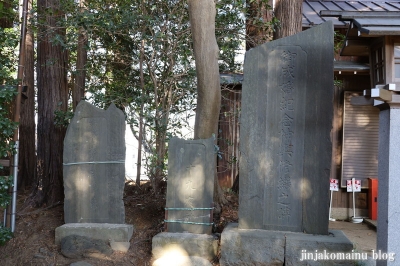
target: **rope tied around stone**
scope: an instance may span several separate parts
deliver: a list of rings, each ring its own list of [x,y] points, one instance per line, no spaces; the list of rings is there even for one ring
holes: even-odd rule
[[[119,160],[121,161],[100,161],[84,162],[77,162],[67,163],[63,163],[64,166],[74,165],[89,164],[123,164],[126,162],[123,160]]]

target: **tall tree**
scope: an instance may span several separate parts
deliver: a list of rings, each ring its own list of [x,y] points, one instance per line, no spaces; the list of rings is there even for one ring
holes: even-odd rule
[[[163,180],[165,176],[168,140],[173,135],[180,135],[180,128],[187,124],[185,120],[192,116],[195,102],[195,74],[191,34],[186,0],[156,0],[152,1],[136,0],[105,0],[101,1],[85,0],[85,10],[79,8],[75,1],[73,10],[67,17],[65,26],[68,27],[66,47],[71,50],[71,54],[76,52],[77,25],[84,28],[88,40],[88,60],[86,66],[87,75],[86,86],[94,103],[104,109],[112,102],[125,111],[127,120],[145,153],[144,160],[148,176],[156,189],[158,181]],[[243,24],[239,15],[243,7],[243,2],[239,1],[220,0],[217,7],[219,11],[217,23],[218,42],[221,46],[220,69],[231,72],[237,65],[234,59],[240,40],[236,40],[239,32],[243,35]],[[140,174],[138,170],[137,177],[139,182]],[[218,56],[218,46],[215,55]],[[142,163],[139,157],[138,165]]]
[[[218,136],[218,125],[221,102],[221,91],[218,60],[219,50],[215,34],[215,25],[216,9],[214,0],[189,0],[188,3],[191,28],[196,68],[197,80],[197,104],[194,134],[194,139],[205,139]],[[222,204],[226,201],[218,181],[216,168],[215,170],[214,183],[214,202],[216,205],[215,213],[220,213]]]
[[[148,152],[146,168],[153,187],[157,191],[158,184],[165,178],[165,164],[168,140],[173,130],[178,131],[180,122],[176,119],[176,115],[192,109],[194,81],[190,36],[188,17],[184,1],[155,1],[152,5],[142,0],[130,1],[121,1],[114,5],[101,6],[95,1],[86,1],[87,10],[82,18],[89,34],[91,49],[89,55],[88,74],[91,78],[88,88],[92,92],[93,98],[101,106],[107,106],[111,101],[124,110],[134,134],[140,142],[140,146]],[[102,27],[97,26],[100,20]],[[140,178],[139,171],[136,178]]]
[[[33,185],[36,161],[35,142],[35,112],[34,63],[34,35],[31,24],[28,23],[26,37],[25,58],[24,71],[25,77],[22,84],[27,87],[27,91],[23,93],[26,98],[21,105],[21,116],[19,128],[20,139],[19,162],[19,167],[18,188],[24,188]],[[28,0],[28,13],[30,17],[27,22],[29,22],[32,18],[29,11],[32,9],[32,0]]]
[[[275,32],[274,39],[277,39],[292,35],[302,31],[302,6],[303,0],[277,0],[275,6],[275,14],[276,18],[280,21],[280,25]]]
[[[64,196],[63,191],[63,173],[62,168],[63,142],[65,134],[65,128],[56,126],[54,122],[55,115],[55,111],[67,111],[67,104],[68,92],[66,71],[67,53],[61,44],[65,35],[65,29],[59,26],[58,22],[65,16],[61,7],[61,0],[38,0],[37,3],[39,24],[38,31],[37,58],[38,56],[37,73],[37,78],[38,92],[37,96],[38,106],[37,148],[37,170],[36,187],[34,193],[34,200],[37,205],[50,204],[63,200]]]

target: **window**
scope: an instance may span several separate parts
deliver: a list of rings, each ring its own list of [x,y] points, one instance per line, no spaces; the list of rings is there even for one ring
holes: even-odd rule
[[[395,79],[400,79],[400,43],[395,43],[394,46],[394,75]]]
[[[378,43],[380,44],[371,47],[371,70],[373,85],[382,84],[384,84],[385,80],[384,78],[385,76],[385,61],[384,48],[382,43]]]

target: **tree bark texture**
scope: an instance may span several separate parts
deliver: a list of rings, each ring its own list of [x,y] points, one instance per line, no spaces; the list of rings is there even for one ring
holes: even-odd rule
[[[75,108],[84,96],[85,94],[86,69],[85,69],[87,61],[87,52],[86,48],[87,44],[87,36],[86,32],[82,26],[79,30],[77,50],[76,75],[75,73],[74,85],[72,93],[73,101],[73,109],[75,112]],[[80,0],[80,6],[83,10],[84,6],[84,0]]]
[[[213,134],[217,135],[218,124],[221,98],[221,93],[218,61],[219,49],[216,41],[215,32],[215,22],[216,8],[213,0],[189,0],[189,14],[193,41],[197,78],[197,105],[194,134],[194,139],[203,139],[210,138]]]
[[[37,0],[39,20],[44,23],[39,29],[37,50],[38,56],[37,76],[38,84],[38,112],[37,145],[37,186],[35,196],[36,205],[51,204],[63,200],[64,196],[63,189],[63,142],[66,129],[54,124],[55,110],[67,111],[67,104],[68,92],[66,71],[67,55],[66,51],[60,44],[51,42],[56,34],[62,38],[65,36],[65,30],[57,27],[57,19],[62,17],[63,13],[60,9],[60,0]]]
[[[11,16],[11,13],[10,15],[4,16],[5,15],[0,16],[0,27],[4,29],[7,28],[12,28],[13,26],[14,21],[14,17]],[[8,10],[12,8],[12,1],[10,0],[6,0],[4,1],[0,1],[0,2],[2,5],[2,9],[4,10]]]
[[[280,21],[280,26],[276,31],[274,35],[274,39],[277,39],[293,35],[297,33],[302,31],[302,0],[276,0],[275,13],[276,18]]]
[[[29,24],[29,12],[32,7],[32,0],[29,0],[28,5],[28,23],[26,36],[25,59],[25,77],[21,84],[27,86],[27,91],[23,93],[26,95],[27,99],[23,100],[21,107],[19,130],[20,142],[19,147],[19,167],[18,188],[22,189],[27,187],[33,185],[34,181],[36,157],[35,146],[35,110],[34,65],[34,34]]]
[[[272,0],[269,0],[268,3],[269,6],[264,5],[261,0],[253,1],[247,0],[246,3],[248,15],[246,19],[246,51],[252,48],[262,44],[269,40],[273,37],[271,33],[262,28],[258,27],[253,21],[254,18],[262,18],[263,22],[270,22],[273,17]]]

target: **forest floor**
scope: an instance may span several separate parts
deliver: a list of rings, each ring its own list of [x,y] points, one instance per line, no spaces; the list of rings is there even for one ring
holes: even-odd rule
[[[55,244],[55,229],[64,224],[63,208],[63,204],[59,204],[54,206],[44,206],[40,208],[25,207],[29,195],[30,191],[23,191],[18,193],[17,216],[14,237],[8,242],[4,246],[0,246],[0,265],[5,266],[19,266],[38,265],[42,266],[69,265],[75,262],[84,261],[94,266],[103,266],[114,265],[123,266],[127,265],[148,266],[152,265],[152,247],[151,243],[153,236],[163,231],[164,223],[165,191],[165,186],[160,194],[154,194],[151,189],[149,183],[145,183],[139,188],[132,182],[127,182],[125,186],[124,198],[126,223],[134,225],[134,232],[130,242],[130,247],[127,253],[115,252],[111,255],[106,257],[74,259],[67,258],[62,255],[60,250],[60,246]],[[220,218],[216,217],[214,221],[216,233],[221,233],[223,229],[228,222],[236,222],[238,218],[237,214],[238,206],[238,197],[232,193],[227,193],[228,204],[224,206]],[[218,257],[212,265],[218,265]]]

